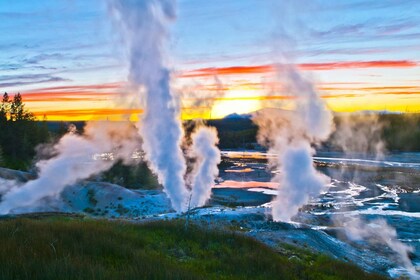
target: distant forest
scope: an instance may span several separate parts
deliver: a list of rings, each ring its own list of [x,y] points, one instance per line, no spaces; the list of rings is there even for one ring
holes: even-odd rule
[[[420,151],[420,114],[379,114],[375,123],[378,127],[378,138],[382,139],[385,145],[385,150],[393,152],[399,152]],[[234,118],[230,119],[212,120],[207,122],[208,125],[216,127],[218,131],[220,140],[219,148],[224,149],[251,149],[258,148],[256,137],[258,129],[249,118]],[[332,150],[341,150],[332,141],[335,135],[333,132],[330,139],[323,144],[321,149]],[[337,127],[344,122],[344,118],[340,116],[336,116],[333,121]],[[357,118],[361,126],[370,126],[368,120],[363,124],[363,115]],[[357,130],[363,128],[355,126],[353,127],[355,134],[349,137],[357,135]]]
[[[65,122],[38,120],[27,110],[19,93],[12,97],[5,93],[0,104],[0,166],[23,170],[27,170],[33,167],[34,158],[36,159],[37,151],[42,143],[55,143],[67,130],[69,123]],[[379,132],[379,136],[383,141],[387,150],[393,152],[420,151],[420,114],[379,114],[376,122],[381,124]],[[237,117],[204,121],[207,125],[215,127],[218,131],[220,140],[219,149],[265,149],[257,144],[256,137],[258,129],[249,117],[235,116]],[[184,124],[187,138],[194,129],[195,122],[187,120]],[[338,150],[331,139],[320,148],[327,150]],[[343,122],[343,117],[337,115],[334,120],[337,127]],[[84,122],[73,122],[79,130],[83,130]],[[113,174],[105,174],[108,179]],[[121,168],[117,166],[115,169]]]

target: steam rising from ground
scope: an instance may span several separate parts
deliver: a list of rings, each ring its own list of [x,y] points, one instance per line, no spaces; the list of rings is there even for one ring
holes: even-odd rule
[[[331,116],[322,102],[312,90],[308,87],[306,88],[308,96],[300,97],[303,100],[297,100],[297,110],[293,111],[278,111],[273,115],[273,110],[267,111],[261,111],[254,116],[254,121],[259,127],[259,142],[265,144],[269,144],[270,152],[278,155],[278,159],[272,159],[270,163],[281,171],[271,180],[279,183],[279,192],[273,204],[273,219],[277,221],[290,221],[293,216],[297,213],[299,208],[308,202],[311,196],[319,195],[324,185],[328,184],[328,178],[314,169],[312,157],[314,151],[311,147],[311,141],[320,141],[330,133],[327,128],[331,127]],[[313,126],[320,127],[320,130],[313,129]],[[300,96],[306,91],[299,92]],[[290,80],[294,83],[296,80]],[[303,82],[299,78],[299,82]]]
[[[180,119],[179,98],[170,91],[170,78],[168,69],[165,65],[163,55],[163,49],[167,36],[167,27],[170,22],[175,19],[175,1],[154,0],[134,1],[112,0],[111,7],[128,49],[129,65],[129,79],[134,87],[144,86],[146,91],[139,91],[145,108],[140,125],[140,133],[143,139],[143,149],[146,153],[146,157],[152,170],[158,175],[159,182],[164,185],[164,189],[171,201],[174,209],[181,212],[186,210],[188,194],[184,178],[186,166],[182,151],[180,147],[183,135],[182,126]]]
[[[415,250],[413,248],[401,242],[397,238],[397,234],[395,229],[387,224],[387,222],[383,219],[377,219],[370,222],[366,222],[361,219],[357,217],[352,217],[351,219],[343,224],[345,231],[347,237],[352,240],[366,240],[371,243],[375,244],[386,245],[398,255],[398,260],[410,273],[415,273],[415,269],[408,255]]]
[[[6,214],[15,208],[29,206],[46,197],[59,195],[64,188],[68,185],[73,184],[82,179],[86,179],[112,167],[113,161],[93,160],[92,155],[106,151],[113,153],[115,159],[121,159],[127,163],[131,160],[132,153],[136,148],[138,137],[135,132],[129,124],[123,125],[110,122],[105,122],[101,123],[89,123],[85,129],[85,134],[81,136],[72,131],[65,135],[60,140],[53,148],[56,156],[47,160],[40,161],[35,165],[39,170],[39,178],[29,181],[23,185],[14,185],[3,195],[0,207],[0,214]]]
[[[302,30],[303,25],[296,16],[301,10],[310,5],[312,1],[274,1],[272,9],[278,19],[276,29],[273,33],[274,54],[278,63],[277,68],[276,83],[282,86],[273,90],[283,92],[270,92],[270,94],[277,94],[290,97],[290,104],[278,104],[277,107],[289,109],[288,111],[278,110],[273,115],[273,110],[265,110],[254,115],[253,121],[259,126],[259,132],[258,139],[259,143],[269,147],[269,152],[277,155],[277,159],[269,159],[272,167],[281,171],[271,180],[279,184],[279,192],[273,204],[273,220],[289,222],[293,216],[298,213],[298,209],[309,201],[311,196],[318,196],[325,185],[329,183],[329,178],[317,171],[314,166],[312,157],[315,152],[312,146],[328,138],[333,129],[332,114],[314,87],[310,79],[299,72],[290,60],[290,55],[296,45],[295,36],[306,33]]]
[[[379,159],[382,158],[385,151],[385,143],[381,140],[381,135],[384,124],[379,121],[379,114],[369,113],[371,114],[355,114],[341,115],[338,119],[337,129],[336,130],[332,137],[332,141],[335,146],[341,148],[346,155],[351,157],[353,153],[364,154],[362,155],[373,154]]]
[[[270,148],[269,152],[277,154],[277,159],[271,159],[270,164],[281,171],[271,180],[279,183],[279,192],[273,204],[273,219],[277,221],[290,221],[293,216],[298,213],[298,209],[309,201],[310,197],[319,195],[324,186],[329,183],[329,178],[317,171],[314,167],[312,157],[315,152],[311,145],[327,139],[332,129],[332,116],[324,102],[317,93],[309,80],[304,77],[293,68],[280,66],[279,76],[283,79],[288,94],[295,98],[295,107],[293,111],[275,109],[263,110],[254,114],[253,120],[259,127],[258,142]]]
[[[140,124],[140,133],[143,139],[143,148],[151,168],[158,176],[159,180],[172,203],[173,208],[178,212],[187,211],[189,193],[184,178],[186,171],[186,162],[181,147],[183,136],[182,124],[180,118],[180,98],[170,90],[170,74],[163,57],[163,49],[167,36],[168,24],[175,19],[175,1],[157,0],[131,1],[111,0],[111,7],[127,46],[130,67],[129,79],[134,88],[145,87],[145,91],[139,91],[140,97],[144,102],[144,112]],[[198,164],[192,175],[192,206],[202,206],[210,196],[210,190],[217,172],[217,165],[220,160],[219,152],[215,146],[218,141],[216,133],[212,129],[201,128],[193,137],[194,141],[192,151],[197,158]]]
[[[163,49],[167,34],[167,26],[175,17],[175,1],[157,0],[132,1],[110,0],[110,7],[122,34],[127,47],[129,59],[129,80],[143,102],[144,114],[139,125],[139,132],[143,139],[143,148],[150,166],[157,175],[175,210],[181,212],[186,210],[189,194],[184,178],[186,171],[186,162],[180,146],[183,136],[179,107],[179,98],[170,91],[170,73],[164,62]],[[43,198],[59,195],[65,187],[104,171],[112,167],[114,161],[122,160],[128,164],[140,141],[138,133],[129,122],[124,126],[119,123],[106,122],[102,123],[88,123],[83,136],[77,134],[74,127],[47,153],[52,156],[46,160],[39,161],[36,166],[39,170],[39,177],[20,186],[11,181],[4,182],[0,191],[3,195],[0,207],[0,214],[6,214],[16,208],[32,205]],[[215,145],[218,141],[217,134],[213,129],[201,127],[193,137],[194,142],[191,150],[198,162],[191,176],[193,185],[192,202],[194,206],[202,206],[209,198],[211,188],[218,173],[217,165],[220,161],[220,154]],[[94,160],[91,156],[106,152],[112,154],[113,158]]]
[[[380,122],[378,114],[350,114],[352,115],[341,116],[332,140],[335,146],[341,148],[347,157],[351,158],[354,154],[367,156],[372,154],[379,159],[383,157],[385,150],[385,145],[381,138],[381,134],[384,124]],[[414,267],[409,258],[409,254],[414,249],[398,240],[396,230],[383,219],[378,219],[370,222],[365,221],[361,216],[351,217],[349,221],[340,216],[336,216],[335,221],[338,225],[342,226],[347,237],[352,240],[363,240],[369,243],[374,244],[386,245],[397,254],[399,262],[411,273],[416,273]],[[358,171],[353,175],[357,178]]]
[[[191,157],[195,158],[196,162],[192,174],[192,193],[190,206],[193,208],[204,205],[207,202],[211,195],[211,189],[218,174],[219,173],[218,166],[221,160],[220,150],[215,146],[218,142],[217,131],[213,128],[200,126],[192,136],[193,144],[190,151]]]
[[[290,221],[293,216],[298,213],[299,208],[308,202],[310,198],[318,196],[323,188],[329,181],[327,177],[315,170],[312,158],[313,150],[308,142],[300,142],[302,143],[293,144],[282,151],[279,160],[281,174],[276,175],[272,180],[279,183],[280,185],[277,197],[273,204],[273,219],[281,221]]]

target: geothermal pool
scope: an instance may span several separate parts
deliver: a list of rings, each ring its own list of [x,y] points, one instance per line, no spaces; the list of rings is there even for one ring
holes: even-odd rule
[[[420,153],[403,153],[386,155],[381,159],[355,154],[350,156],[339,153],[322,152],[317,154],[314,158],[318,170],[330,177],[331,181],[319,198],[314,198],[302,208],[300,212],[293,220],[297,225],[304,225],[324,232],[361,250],[367,246],[374,254],[390,257],[392,261],[399,262],[379,246],[350,242],[340,233],[341,221],[357,216],[367,221],[382,218],[390,225],[396,229],[398,238],[402,242],[414,248],[414,252],[411,256],[413,264],[418,267],[420,263]],[[277,170],[270,170],[266,159],[275,155],[260,152],[244,151],[223,151],[224,160],[220,174],[220,180],[213,192],[213,204],[223,204],[240,206],[248,209],[253,208],[269,208],[276,191],[276,184],[269,181]],[[387,269],[390,276],[397,276],[400,270],[397,266]]]

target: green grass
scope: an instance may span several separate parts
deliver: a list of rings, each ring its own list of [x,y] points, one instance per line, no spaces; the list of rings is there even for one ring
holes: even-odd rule
[[[192,224],[186,232],[183,223],[163,221],[135,224],[78,218],[50,218],[37,219],[19,218],[0,221],[0,279],[383,279],[379,276],[368,274],[353,265],[344,263],[322,256],[298,251],[297,257],[291,259],[289,254],[294,249],[287,246],[287,254],[277,252],[255,240],[232,231],[206,229]]]

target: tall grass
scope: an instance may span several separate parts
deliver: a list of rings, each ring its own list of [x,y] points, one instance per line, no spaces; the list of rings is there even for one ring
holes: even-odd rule
[[[213,230],[191,225],[186,232],[182,222],[153,222],[141,224],[133,224],[124,222],[61,217],[36,219],[21,218],[0,221],[0,279],[383,279],[379,276],[367,274],[355,266],[337,261],[323,256],[309,255],[304,257],[300,251],[300,258],[291,259],[286,255],[282,255],[253,239],[234,232]]]

